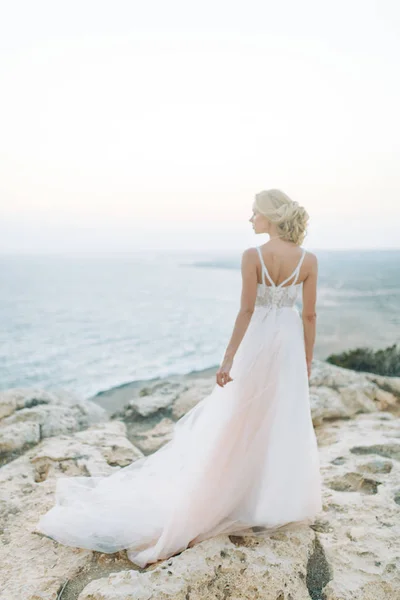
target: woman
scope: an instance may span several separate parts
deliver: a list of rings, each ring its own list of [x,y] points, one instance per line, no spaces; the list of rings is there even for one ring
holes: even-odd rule
[[[242,259],[242,289],[240,310],[212,392],[175,423],[173,438],[157,451],[106,477],[63,477],[57,480],[56,503],[38,522],[38,531],[66,545],[112,553],[126,548],[129,560],[141,567],[170,557],[203,540],[219,534],[237,534],[266,535],[277,528],[293,523],[302,526],[322,509],[318,448],[310,414],[309,381],[315,336],[317,269],[317,258],[300,247],[306,233],[308,213],[279,190],[268,190],[256,194],[251,219],[255,232],[269,234],[270,239],[265,245],[245,250]],[[301,318],[295,303],[301,285],[303,292],[303,305]]]

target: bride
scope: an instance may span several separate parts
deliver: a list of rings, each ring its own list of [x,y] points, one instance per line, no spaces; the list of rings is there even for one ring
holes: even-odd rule
[[[65,545],[112,553],[126,549],[129,560],[141,567],[168,558],[206,539],[219,534],[267,535],[277,528],[291,524],[301,526],[313,519],[322,508],[319,454],[310,412],[309,383],[316,325],[317,257],[301,247],[309,218],[305,209],[279,190],[267,190],[256,194],[250,220],[256,234],[266,233],[271,237],[266,244],[244,250],[241,263],[242,285],[240,309],[212,391],[175,423],[172,439],[155,452],[105,477],[62,477],[57,480],[54,506],[40,518],[36,530]],[[302,288],[302,315],[294,304]]]

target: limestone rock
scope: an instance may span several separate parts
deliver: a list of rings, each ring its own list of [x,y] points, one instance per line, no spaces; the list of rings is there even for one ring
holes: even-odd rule
[[[61,391],[53,392],[37,389],[14,388],[10,390],[0,392],[0,456],[7,461],[7,455],[37,443],[44,438],[80,430],[85,428],[94,423],[106,420],[106,414],[104,410],[94,403],[79,398],[68,392]]]
[[[130,401],[124,410],[126,416],[133,417],[147,417],[154,414],[163,409],[169,408],[178,396],[186,387],[181,383],[172,381],[167,380],[156,384],[145,386],[141,389],[139,394]]]
[[[29,455],[31,463],[34,468],[34,478],[36,482],[43,481],[49,477],[58,474],[71,476],[84,474],[92,476],[97,475],[104,475],[110,472],[109,466],[116,467],[123,467],[138,459],[143,457],[142,452],[131,444],[125,437],[125,425],[120,422],[114,421],[109,423],[101,424],[81,432],[76,433],[72,436],[62,436],[45,440],[42,444],[34,449]]]
[[[400,398],[393,393],[397,387],[397,378],[377,377],[365,373],[352,371],[321,361],[313,361],[310,382],[310,398],[312,419],[315,426],[319,425],[325,420],[329,421],[333,419],[348,419],[360,413],[365,413],[383,410],[400,411]]]
[[[93,426],[85,432],[87,439],[81,433],[47,439],[18,458],[0,469],[0,563],[2,567],[0,573],[0,600],[55,600],[62,586],[69,580],[71,585],[85,572],[89,580],[94,572],[98,578],[109,569],[128,568],[128,559],[114,555],[108,559],[108,567],[100,568],[102,555],[83,549],[66,547],[34,531],[40,515],[53,505],[54,499],[55,479],[60,476],[85,475],[108,475],[128,462],[142,456],[125,438],[125,427],[122,423],[112,422]],[[84,579],[81,588],[86,584]]]
[[[378,413],[360,414],[350,420],[334,422],[324,425],[324,431],[318,433],[329,437],[331,443],[321,447],[321,470],[324,481],[324,515],[325,527],[319,531],[319,538],[333,574],[323,589],[325,600],[381,600],[385,599],[395,600],[400,589],[400,529],[399,508],[395,502],[396,491],[400,485],[400,462],[396,443],[400,420],[392,414]],[[377,468],[370,468],[371,463],[382,465]],[[383,452],[387,458],[383,462],[380,458]]]
[[[91,582],[79,596],[79,600],[147,600],[151,598],[159,598],[165,600],[210,600],[220,598],[257,599],[274,598],[298,600],[310,600],[307,585],[307,569],[309,558],[312,553],[315,535],[308,527],[304,527],[295,532],[287,533],[279,540],[257,540],[244,536],[217,536],[192,547],[162,563],[157,563],[145,571],[130,570],[110,575],[106,578]]]
[[[400,377],[393,377],[377,375],[372,373],[365,373],[365,377],[369,380],[374,382],[380,387],[390,392],[395,396],[400,397]]]

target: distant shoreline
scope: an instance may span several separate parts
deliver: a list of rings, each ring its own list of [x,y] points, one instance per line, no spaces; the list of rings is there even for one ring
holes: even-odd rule
[[[208,378],[214,376],[219,366],[218,365],[197,371],[192,371],[185,374],[172,374],[161,377],[156,377],[151,379],[137,380],[125,383],[100,392],[92,396],[86,398],[86,400],[92,401],[98,404],[106,410],[110,415],[119,410],[126,404],[145,386],[168,381],[175,381],[194,380],[200,378]]]

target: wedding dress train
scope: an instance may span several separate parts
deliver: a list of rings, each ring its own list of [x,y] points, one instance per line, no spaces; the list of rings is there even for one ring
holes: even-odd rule
[[[57,480],[55,504],[39,521],[37,530],[65,545],[112,553],[126,548],[129,560],[141,567],[173,555],[203,540],[218,534],[249,533],[254,536],[291,523],[313,519],[322,507],[319,455],[311,417],[302,320],[295,304],[301,284],[296,284],[305,249],[293,274],[278,286],[272,281],[257,246],[263,273],[271,284],[258,284],[256,303],[251,320],[234,359],[230,374],[233,380],[222,387],[216,384],[211,392],[174,424],[173,438],[158,450],[106,477],[62,477]],[[283,286],[293,277],[293,284]]]

